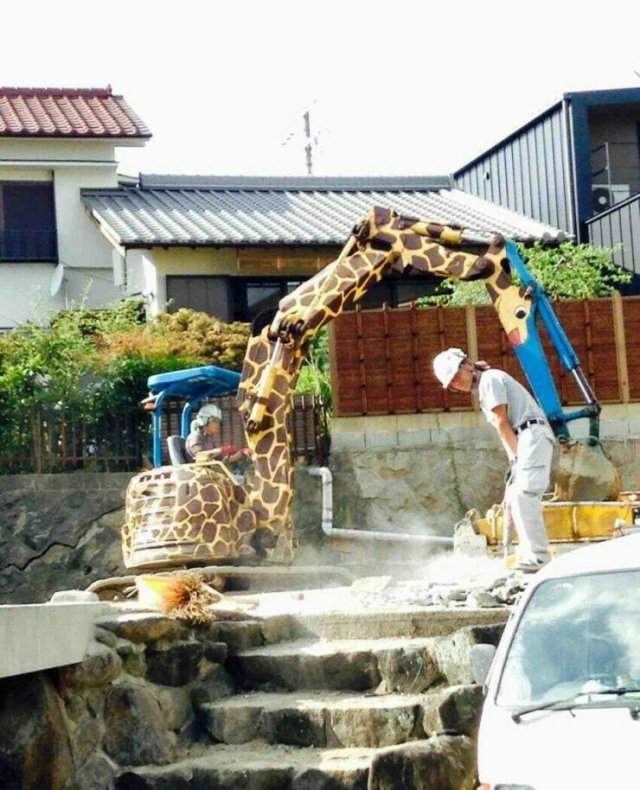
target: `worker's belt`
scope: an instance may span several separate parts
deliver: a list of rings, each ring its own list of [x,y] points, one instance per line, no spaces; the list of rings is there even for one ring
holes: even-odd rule
[[[527,420],[522,423],[514,428],[514,433],[517,435],[524,430],[533,425],[546,425],[546,421],[542,419],[538,418],[534,418]]]

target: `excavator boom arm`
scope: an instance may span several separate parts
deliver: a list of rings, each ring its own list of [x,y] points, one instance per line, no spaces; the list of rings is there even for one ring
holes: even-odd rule
[[[251,366],[251,376],[243,376],[240,401],[249,434],[259,432],[283,356],[282,348],[288,349],[288,379],[294,381],[309,340],[322,327],[342,313],[348,305],[356,303],[392,269],[466,280],[483,280],[499,319],[534,393],[559,437],[569,439],[568,421],[587,416],[591,422],[591,434],[597,441],[599,405],[581,369],[576,355],[541,287],[528,271],[513,242],[507,242],[499,235],[475,234],[458,227],[401,216],[389,209],[376,207],[355,228],[337,259],[282,300],[271,325],[262,331],[261,341],[271,348],[259,367]],[[538,332],[536,320],[538,316],[544,322],[561,362],[575,377],[586,404],[583,409],[568,414],[564,412]],[[514,268],[521,283],[516,286],[511,275]]]

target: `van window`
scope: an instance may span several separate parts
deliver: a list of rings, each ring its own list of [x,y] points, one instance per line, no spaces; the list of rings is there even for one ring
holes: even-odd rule
[[[592,689],[594,681],[609,687],[640,687],[640,571],[626,571],[577,576],[543,582],[533,594],[520,621],[509,649],[500,681],[496,702],[500,705],[513,706],[542,703],[571,696],[579,692]]]

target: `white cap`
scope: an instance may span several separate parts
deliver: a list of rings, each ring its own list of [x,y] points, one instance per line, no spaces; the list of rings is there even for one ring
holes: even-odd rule
[[[436,355],[433,361],[433,369],[435,375],[445,389],[448,388],[463,362],[467,359],[467,355],[459,348],[450,348]]]
[[[214,404],[205,404],[198,412],[196,419],[196,421],[201,428],[207,425],[209,421],[214,420],[221,422],[222,420],[222,413],[220,407]]]

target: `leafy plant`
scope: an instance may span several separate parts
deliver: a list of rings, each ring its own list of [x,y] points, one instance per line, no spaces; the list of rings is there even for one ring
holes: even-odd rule
[[[332,400],[332,395],[329,366],[329,334],[326,327],[321,330],[311,339],[304,364],[301,369],[296,388],[296,392],[302,394],[312,394],[321,395],[326,407],[330,408]]]
[[[182,310],[145,323],[141,302],[126,301],[109,308],[89,310],[79,308],[62,311],[53,316],[48,327],[27,323],[0,337],[0,418],[4,426],[0,439],[0,454],[20,453],[29,445],[31,412],[36,407],[58,410],[71,409],[75,416],[95,420],[109,414],[139,411],[141,419],[148,420],[138,404],[147,393],[147,378],[153,374],[207,364],[215,364],[237,370],[241,367],[249,334],[249,326],[239,323],[225,324],[205,314],[190,310]]]
[[[613,257],[615,251],[600,248],[587,244],[575,244],[567,241],[552,249],[538,243],[530,247],[519,246],[519,250],[529,270],[541,284],[550,299],[580,299],[607,296],[619,285],[630,282],[632,275],[616,264]],[[462,306],[466,304],[491,304],[484,284],[480,281],[465,282],[453,279],[445,279],[436,294],[418,300],[419,305],[435,305]],[[518,277],[513,273],[514,281],[518,283]]]

